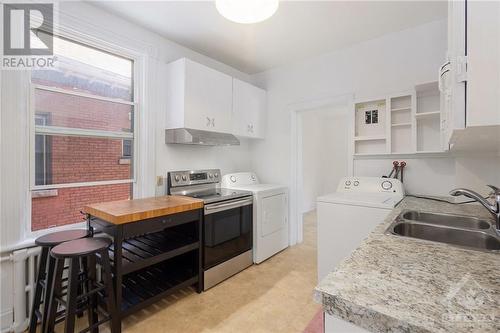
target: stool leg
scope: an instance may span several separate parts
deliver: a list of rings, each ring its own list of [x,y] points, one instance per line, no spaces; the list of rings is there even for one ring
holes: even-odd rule
[[[77,307],[78,287],[79,262],[79,258],[71,258],[70,261],[68,276],[68,282],[66,306],[65,317],[65,326],[64,333],[74,333],[76,311]]]
[[[51,284],[48,305],[48,310],[47,321],[45,325],[43,333],[50,333],[54,332],[55,322],[57,313],[58,303],[56,296],[61,296],[62,282],[62,276],[64,268],[64,259],[55,259],[55,270],[52,281],[46,282]]]
[[[86,263],[87,258],[83,257],[79,259],[79,279],[80,277],[84,280],[87,279],[86,272],[87,261]],[[87,292],[85,288],[86,288],[86,283],[81,283],[83,282],[79,280],[78,288],[77,291],[78,295],[82,295]],[[82,310],[77,312],[77,317],[80,318],[84,316],[84,312],[83,308]]]
[[[87,292],[91,291],[96,287],[94,283],[96,280],[96,262],[95,257],[96,256],[92,255],[85,259],[86,266],[85,264],[84,268],[87,273],[87,282],[86,286]],[[98,316],[96,311],[97,305],[98,307],[97,300],[97,296],[98,295],[94,294],[89,296],[88,318],[89,326],[92,327],[98,322]],[[91,329],[91,333],[98,333],[98,327],[96,326],[95,328]]]
[[[114,295],[113,282],[111,271],[111,267],[108,253],[107,249],[100,251],[103,274],[104,283],[106,287],[107,305],[108,314],[111,316],[111,333],[121,333],[121,324],[120,319],[118,316],[116,308],[121,305],[116,304],[116,300]]]
[[[37,321],[36,310],[39,310],[41,304],[42,294],[42,287],[41,283],[44,279],[46,286],[50,284],[51,281],[46,279],[46,269],[47,259],[49,251],[49,247],[42,247],[40,257],[38,268],[34,297],[31,310],[30,316],[29,333],[35,333],[36,331]],[[43,317],[46,313],[44,310]],[[45,291],[45,295],[47,295],[47,291]],[[42,321],[42,327],[43,325],[43,319]]]
[[[52,288],[52,282],[54,277],[56,260],[51,256],[49,256],[48,260],[48,264],[46,284],[44,303],[44,310],[42,318],[41,327],[42,328],[41,332],[45,332],[45,327],[47,324],[49,309],[50,300],[50,296]]]

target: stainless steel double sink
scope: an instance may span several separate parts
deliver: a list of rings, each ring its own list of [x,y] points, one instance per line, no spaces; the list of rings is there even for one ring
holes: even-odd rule
[[[491,252],[500,251],[500,236],[495,229],[493,220],[477,218],[477,217],[415,211],[417,210],[404,210],[397,216],[386,231],[386,234],[390,234],[405,237],[416,238],[429,241],[438,242],[471,249]]]

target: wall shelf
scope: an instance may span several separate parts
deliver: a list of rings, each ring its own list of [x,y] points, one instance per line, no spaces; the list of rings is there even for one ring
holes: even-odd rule
[[[411,111],[411,106],[407,106],[409,107],[405,107],[395,108],[391,109],[391,112],[398,112],[407,111]]]
[[[438,154],[442,152],[441,141],[441,128],[440,93],[437,81],[416,85],[412,90],[369,101],[359,101],[354,104],[354,129],[353,148],[354,156],[358,158],[375,158],[382,156]],[[375,109],[378,115],[377,123],[370,122],[370,114]]]
[[[439,111],[433,111],[429,112],[423,112],[417,113],[414,115],[418,118],[428,117],[432,117],[439,116],[441,112]]]
[[[384,136],[359,136],[354,138],[355,141],[363,141],[380,140],[386,140],[386,137]]]
[[[387,128],[390,127],[387,123],[387,119],[390,119],[387,114],[387,103],[386,99],[382,98],[369,101],[357,103],[355,105],[355,113],[354,122],[355,122],[353,143],[354,145],[354,153],[387,153]]]
[[[441,151],[441,123],[440,100],[440,92],[437,81],[423,84],[416,86],[417,107],[415,116],[416,120],[415,131],[416,152],[434,152]]]
[[[394,123],[390,125],[393,127],[405,127],[410,126],[413,124],[409,123]]]

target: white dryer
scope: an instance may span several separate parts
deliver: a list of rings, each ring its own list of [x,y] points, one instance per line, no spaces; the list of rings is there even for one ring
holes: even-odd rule
[[[258,179],[254,172],[243,172],[224,175],[221,184],[222,188],[251,191],[254,199],[253,210],[253,250],[254,262],[258,264],[289,246],[288,194],[288,189],[286,186],[273,184],[260,184]]]

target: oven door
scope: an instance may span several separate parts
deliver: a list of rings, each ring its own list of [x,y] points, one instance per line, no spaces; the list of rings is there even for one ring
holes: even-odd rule
[[[204,210],[204,269],[206,270],[249,250],[252,249],[253,237],[253,197],[247,197],[210,204],[205,205]]]

